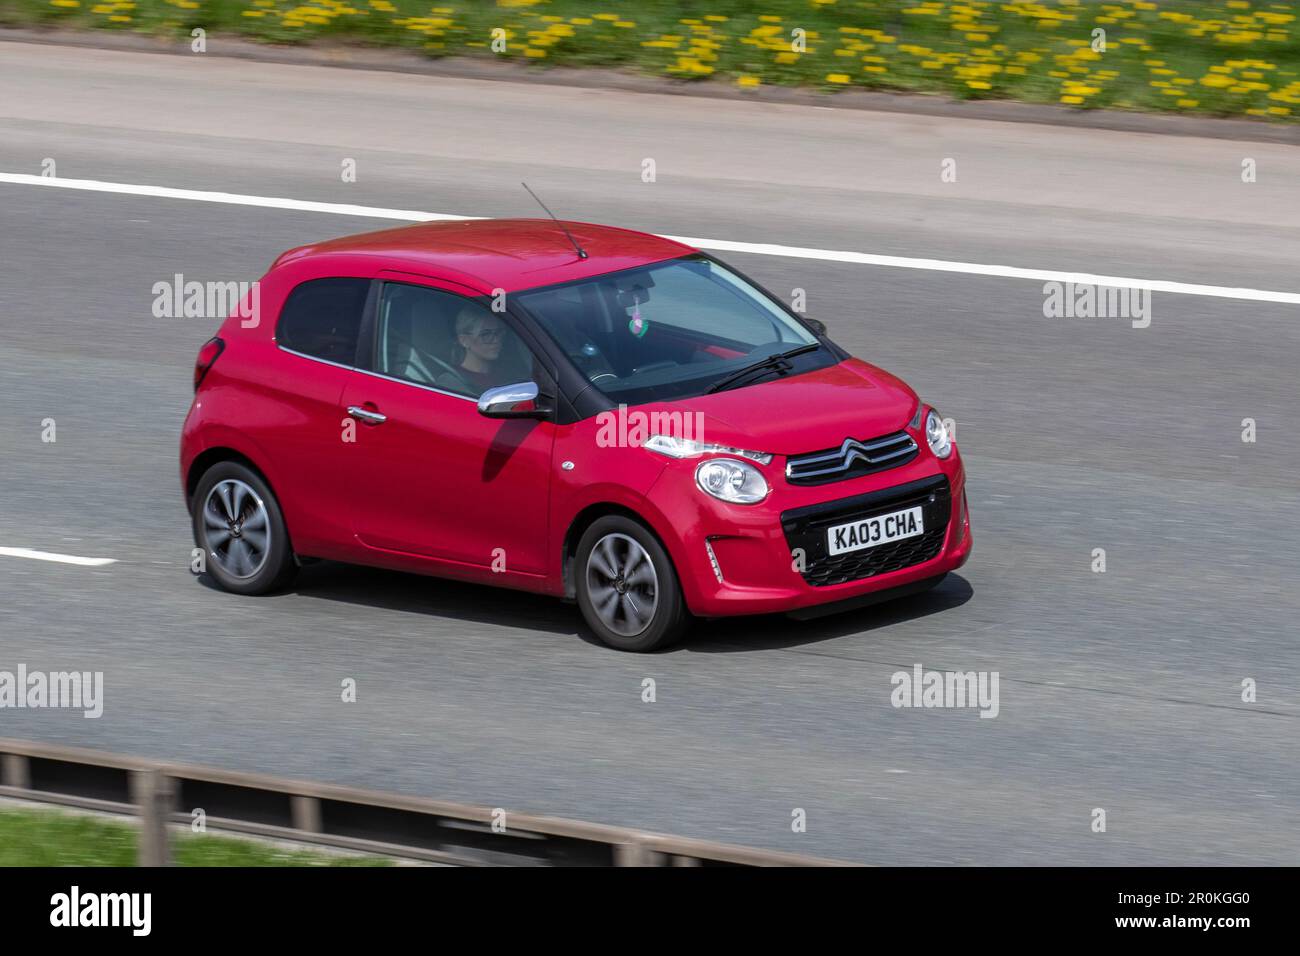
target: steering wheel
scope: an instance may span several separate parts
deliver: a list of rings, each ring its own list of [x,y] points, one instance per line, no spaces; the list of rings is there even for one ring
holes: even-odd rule
[[[398,344],[409,349],[428,364],[441,369],[443,372],[451,374],[468,392],[472,393],[476,390],[470,383],[465,380],[456,367],[416,345],[401,333],[389,329],[385,332]],[[436,375],[433,380],[423,383],[437,388]]]

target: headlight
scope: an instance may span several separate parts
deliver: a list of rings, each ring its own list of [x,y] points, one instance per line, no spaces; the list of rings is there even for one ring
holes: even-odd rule
[[[946,459],[952,452],[952,442],[946,426],[935,409],[931,409],[926,415],[926,438],[932,452],[940,459]]]
[[[684,458],[699,457],[705,454],[722,454],[733,455],[752,460],[764,465],[769,464],[772,458],[771,454],[745,450],[666,435],[652,435],[643,444],[644,448],[672,458]]]
[[[711,496],[730,503],[749,504],[761,502],[767,496],[769,489],[766,481],[757,468],[747,462],[726,458],[714,458],[702,462],[695,471],[696,482],[700,489]]]

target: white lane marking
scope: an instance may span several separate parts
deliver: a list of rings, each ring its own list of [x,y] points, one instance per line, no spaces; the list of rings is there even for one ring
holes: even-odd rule
[[[898,256],[691,237],[663,236],[703,250],[742,253],[835,262],[1075,284],[1142,289],[1171,293],[1300,305],[1300,292],[1285,292],[1236,287],[1216,286],[1160,280]],[[0,173],[0,183],[5,183],[281,209],[418,222],[467,220],[487,218],[450,214],[185,189],[49,177],[30,174]]]
[[[50,177],[27,174],[0,173],[0,183],[6,183],[78,190],[239,205],[408,221],[439,221],[485,218],[346,204],[321,202],[165,187]]]
[[[106,558],[94,558],[52,553],[22,548],[0,547],[0,556],[14,557],[61,563],[82,566],[97,567],[116,563],[116,559]]]
[[[1300,293],[1195,284],[1171,281],[1036,269],[997,265],[892,256],[776,245],[666,236],[671,239],[697,248],[890,267],[945,272],[1111,287],[1149,289],[1153,291],[1234,299],[1292,304],[1300,304]]]

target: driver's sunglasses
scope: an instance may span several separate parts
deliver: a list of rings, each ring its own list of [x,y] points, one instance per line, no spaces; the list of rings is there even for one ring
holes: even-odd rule
[[[490,344],[501,340],[504,332],[504,328],[493,328],[480,330],[475,336],[479,342],[486,344]]]

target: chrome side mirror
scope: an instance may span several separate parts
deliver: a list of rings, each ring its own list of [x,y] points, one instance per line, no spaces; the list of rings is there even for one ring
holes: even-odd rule
[[[544,419],[550,416],[550,409],[538,405],[539,389],[535,382],[525,382],[491,388],[484,392],[477,401],[478,412],[486,417],[501,419],[526,418]]]

